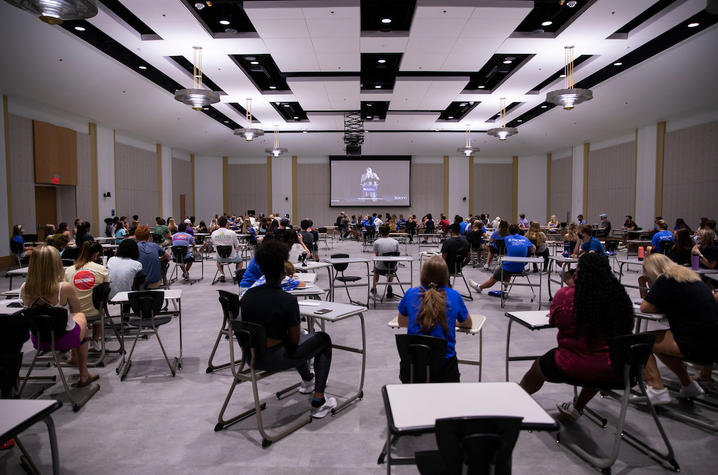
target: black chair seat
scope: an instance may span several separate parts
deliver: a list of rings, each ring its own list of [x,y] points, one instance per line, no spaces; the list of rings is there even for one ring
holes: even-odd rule
[[[131,317],[128,322],[128,325],[133,327],[140,328],[151,328],[153,323],[148,319],[142,319],[138,317]],[[162,316],[156,317],[154,319],[155,326],[160,326],[171,322],[172,318],[171,316]]]
[[[336,280],[343,282],[356,282],[361,280],[361,277],[357,276],[340,276],[336,277]]]

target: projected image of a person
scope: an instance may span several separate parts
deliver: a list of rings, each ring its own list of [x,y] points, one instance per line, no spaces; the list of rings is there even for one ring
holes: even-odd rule
[[[360,185],[361,184],[364,199],[371,199],[372,201],[376,201],[379,182],[380,180],[379,176],[369,167],[367,167],[365,172],[366,173],[362,174]]]

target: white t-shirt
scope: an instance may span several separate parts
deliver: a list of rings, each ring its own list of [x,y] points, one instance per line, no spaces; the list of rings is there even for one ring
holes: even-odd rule
[[[298,243],[294,243],[290,249],[289,254],[289,262],[296,265],[302,253],[306,251],[304,247]]]
[[[378,217],[374,219],[374,225],[378,230],[378,227],[382,225],[383,223],[383,221]]]
[[[114,297],[117,293],[125,291],[131,291],[135,276],[140,271],[142,271],[142,264],[138,261],[129,258],[111,257],[107,263],[107,267],[110,283],[110,298]]]
[[[226,228],[220,228],[212,232],[211,236],[212,242],[215,247],[220,246],[231,246],[232,248],[230,258],[236,258],[237,252],[240,248],[239,240],[235,232]]]

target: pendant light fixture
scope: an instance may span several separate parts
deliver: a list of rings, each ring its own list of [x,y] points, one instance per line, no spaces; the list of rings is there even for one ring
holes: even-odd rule
[[[98,10],[94,0],[6,0],[7,3],[34,14],[38,16],[42,21],[52,25],[57,25],[66,20],[81,20],[91,18],[97,15]]]
[[[467,124],[466,133],[466,137],[465,146],[457,149],[458,152],[462,152],[467,157],[473,156],[474,154],[479,152],[480,148],[472,147],[471,145],[470,128],[470,124]]]
[[[264,135],[264,131],[262,129],[258,129],[252,128],[252,124],[251,97],[246,99],[247,103],[245,116],[248,123],[248,127],[234,130],[234,134],[239,136],[243,136],[247,141],[251,142],[254,138],[259,137]]]
[[[265,149],[265,153],[271,153],[272,156],[276,158],[284,153],[289,152],[287,148],[280,147],[279,142],[279,135],[278,128],[279,127],[275,126],[274,135],[274,141],[273,148],[269,148]]]
[[[505,118],[506,114],[505,105],[506,98],[500,98],[500,102],[501,106],[499,127],[493,128],[488,130],[487,134],[499,138],[500,141],[505,141],[509,137],[518,134],[518,130],[513,127],[506,127],[506,122]]]
[[[560,89],[548,92],[546,96],[546,101],[563,107],[564,110],[572,110],[574,106],[592,99],[593,95],[591,89],[574,88],[574,76],[573,72],[574,60],[574,55],[573,46],[566,46],[564,51],[565,55],[564,78],[564,89]]]
[[[202,47],[193,46],[193,86],[189,89],[180,89],[175,91],[175,100],[191,106],[195,110],[199,111],[204,107],[220,102],[220,96],[218,92],[209,90],[202,87]]]

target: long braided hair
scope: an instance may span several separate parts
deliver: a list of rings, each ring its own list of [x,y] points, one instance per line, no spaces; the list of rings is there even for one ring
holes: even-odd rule
[[[432,256],[423,266],[421,270],[420,280],[422,289],[420,293],[421,302],[417,316],[417,321],[422,333],[430,333],[437,325],[441,325],[445,332],[448,332],[448,326],[446,314],[446,293],[442,288],[448,286],[449,280],[449,271],[446,263],[441,256]]]

